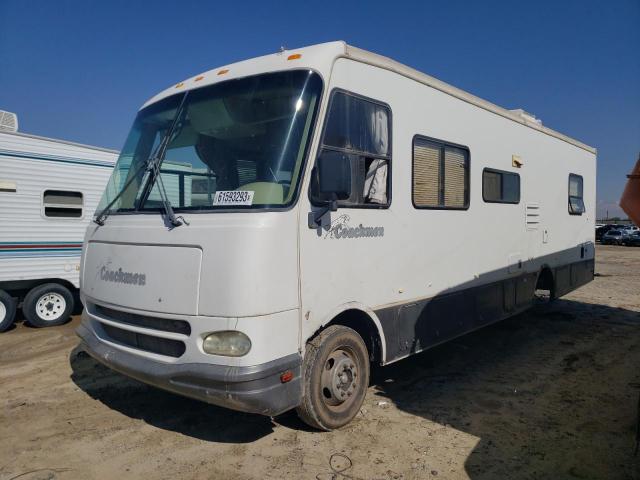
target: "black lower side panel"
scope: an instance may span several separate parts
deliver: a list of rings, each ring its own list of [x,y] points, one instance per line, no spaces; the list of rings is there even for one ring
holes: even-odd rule
[[[394,360],[425,349],[481,327],[509,317],[525,310],[532,305],[538,273],[526,273],[515,277],[480,286],[476,286],[450,293],[446,293],[432,298],[376,310],[386,338],[386,363]],[[585,260],[554,269],[555,295],[561,296],[591,281],[594,274],[594,260]]]

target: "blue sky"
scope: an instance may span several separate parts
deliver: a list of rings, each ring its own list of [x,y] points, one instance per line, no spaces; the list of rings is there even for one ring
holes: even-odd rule
[[[282,45],[292,48],[339,39],[393,58],[507,108],[523,108],[541,118],[544,124],[598,148],[598,215],[622,213],[616,204],[629,172],[640,150],[640,0],[471,1],[259,2],[80,0],[0,0],[0,109],[17,112],[23,132],[120,149],[136,111],[143,102],[158,91],[185,78],[223,64],[275,51]]]

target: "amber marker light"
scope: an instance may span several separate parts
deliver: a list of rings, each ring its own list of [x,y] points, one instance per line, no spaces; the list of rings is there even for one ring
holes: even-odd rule
[[[301,58],[303,56],[300,54],[293,54],[288,56],[287,60],[296,60]]]
[[[199,76],[194,79],[195,82],[202,81],[200,80],[204,79],[204,76],[202,75]]]
[[[184,84],[184,82],[181,82],[177,84],[176,83],[175,88],[181,88]]]
[[[227,69],[222,69],[217,72],[217,75],[223,75],[229,72],[229,70]]]

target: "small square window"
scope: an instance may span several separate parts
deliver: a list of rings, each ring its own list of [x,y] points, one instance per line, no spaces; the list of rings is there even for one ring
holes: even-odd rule
[[[583,196],[583,177],[575,174],[569,174],[568,199],[568,210],[571,215],[581,215],[585,212],[585,208]]]
[[[80,192],[53,190],[46,190],[43,195],[43,204],[45,217],[54,218],[81,218],[83,215],[83,194]]]
[[[483,198],[485,202],[492,203],[499,203],[518,204],[520,200],[520,177],[518,174],[489,168],[483,170]]]

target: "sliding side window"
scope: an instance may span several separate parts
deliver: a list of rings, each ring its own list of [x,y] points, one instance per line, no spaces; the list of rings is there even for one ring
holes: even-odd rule
[[[337,90],[332,94],[319,156],[343,156],[348,158],[351,166],[352,185],[350,198],[338,201],[338,205],[344,207],[367,207],[380,208],[390,205],[391,157],[391,112],[388,106],[364,97]],[[312,189],[311,198],[317,204],[331,199]]]
[[[572,215],[582,215],[585,211],[585,207],[583,197],[583,177],[575,174],[569,174],[568,205],[569,213]]]
[[[413,182],[412,195],[413,203],[416,208],[449,209],[467,209],[469,205],[469,152],[467,148],[432,139],[416,136],[413,142]]]
[[[497,203],[518,204],[520,201],[520,177],[518,174],[494,169],[485,168],[483,171],[483,201],[490,203]]]
[[[74,191],[45,190],[43,196],[43,209],[45,217],[56,218],[81,218],[83,215],[83,193]]]

